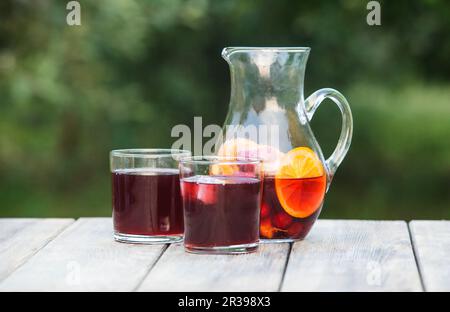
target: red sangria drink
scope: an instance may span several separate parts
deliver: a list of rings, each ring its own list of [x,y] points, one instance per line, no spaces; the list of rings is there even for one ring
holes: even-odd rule
[[[328,181],[326,171],[317,153],[307,146],[294,148],[285,153],[272,146],[262,144],[258,144],[253,141],[244,138],[228,139],[220,148],[218,154],[222,156],[244,156],[262,159],[262,167],[264,172],[260,227],[260,238],[282,241],[293,241],[305,238],[319,215],[322,207]]]
[[[122,170],[118,170],[112,173],[113,189],[113,211],[114,227],[117,232],[135,235],[145,235],[149,236],[158,235],[177,235],[181,236],[183,233],[183,214],[179,183],[179,171],[176,169],[126,169]]]
[[[245,253],[257,250],[259,239],[259,229],[261,194],[260,163],[256,160],[251,161],[236,160],[218,163],[216,157],[201,157],[197,160],[181,161],[181,188],[184,210],[184,243],[186,251],[196,253]],[[212,165],[207,163],[216,160]],[[205,170],[205,166],[210,168]]]
[[[117,241],[135,243],[160,243],[180,241],[183,236],[184,227],[182,202],[180,189],[178,163],[177,159],[182,151],[162,150],[121,150],[111,152],[112,180],[112,192],[114,236]],[[190,154],[185,152],[185,156]]]
[[[299,240],[305,238],[319,215],[322,207],[327,185],[327,177],[320,161],[314,152],[310,149],[306,147],[299,147],[288,152],[280,163],[275,175],[267,175],[264,180],[263,198],[261,210],[261,216],[260,233],[262,238],[271,239],[280,239]]]
[[[260,230],[261,238],[272,239],[288,239],[297,240],[302,239],[307,235],[320,213],[326,186],[326,175],[310,178],[278,179],[277,182],[275,177],[267,177],[264,179],[263,196],[261,211],[261,219]],[[280,201],[279,197],[283,198],[287,198],[287,202]],[[277,184],[282,191],[277,192]],[[282,206],[281,202],[285,203]]]

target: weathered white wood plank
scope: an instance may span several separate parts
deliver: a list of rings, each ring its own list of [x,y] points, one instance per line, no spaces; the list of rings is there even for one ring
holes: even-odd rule
[[[72,219],[38,219],[24,218],[14,219],[6,218],[0,220],[0,281],[4,279],[29,258],[61,232],[65,228],[75,221]]]
[[[199,255],[185,253],[182,244],[174,244],[169,247],[144,281],[138,291],[277,291],[280,285],[288,253],[290,247],[288,243],[280,244],[261,244],[258,252],[250,254],[234,255]]]
[[[296,242],[293,246],[281,291],[422,291],[419,273],[417,269],[407,226],[404,221],[367,221],[345,220],[319,220],[308,237],[304,241]]]
[[[165,245],[135,245],[118,243],[113,240],[112,229],[112,222],[110,218],[90,218],[88,219],[80,219],[73,224],[14,272],[0,284],[0,291],[129,291],[134,289],[144,277],[166,247]]]
[[[450,221],[420,221],[414,220],[409,223],[414,247],[422,278],[426,291],[450,291]]]

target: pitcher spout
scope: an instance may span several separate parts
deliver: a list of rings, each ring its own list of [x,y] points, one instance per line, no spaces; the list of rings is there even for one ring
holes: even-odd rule
[[[284,98],[289,100],[283,101],[281,108],[295,108],[298,104],[303,102],[303,90],[305,70],[310,48],[306,47],[228,47],[223,49],[222,56],[230,66],[231,80],[231,103],[238,103],[247,105],[258,108],[266,105],[275,103],[274,99]]]

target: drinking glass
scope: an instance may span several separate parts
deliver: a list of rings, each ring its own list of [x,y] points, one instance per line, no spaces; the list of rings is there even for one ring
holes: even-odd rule
[[[180,159],[191,155],[189,151],[170,149],[125,149],[111,151],[110,156],[112,183],[112,209],[114,228],[114,237],[116,241],[131,243],[168,243],[182,240],[183,234],[183,213],[180,189],[178,164]]]
[[[212,156],[195,156],[184,158],[180,161],[180,176],[181,188],[184,210],[184,225],[185,231],[184,242],[185,250],[192,253],[223,253],[227,254],[246,253],[256,251],[259,243],[259,227],[261,195],[261,163],[258,159],[235,158]]]

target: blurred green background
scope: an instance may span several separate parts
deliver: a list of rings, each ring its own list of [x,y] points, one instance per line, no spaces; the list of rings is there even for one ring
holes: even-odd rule
[[[129,0],[81,1],[81,26],[67,26],[66,21],[66,1],[42,0],[0,1],[0,217],[17,216],[41,217],[48,216],[107,216],[111,214],[110,183],[108,153],[111,149],[133,147],[169,147],[175,139],[170,137],[170,129],[177,124],[193,124],[193,116],[203,116],[203,124],[222,124],[228,107],[230,86],[228,67],[219,55],[224,46],[308,46],[312,48],[306,74],[306,95],[321,87],[333,87],[345,94],[352,107],[354,119],[354,139],[348,155],[339,169],[327,197],[322,217],[336,218],[408,219],[419,218],[450,219],[450,2],[443,0],[411,1],[381,1],[381,26],[367,26],[367,0],[316,1],[235,1],[175,0],[133,1]],[[336,107],[327,102],[316,113],[312,126],[325,154],[332,153],[340,131],[340,115]]]

